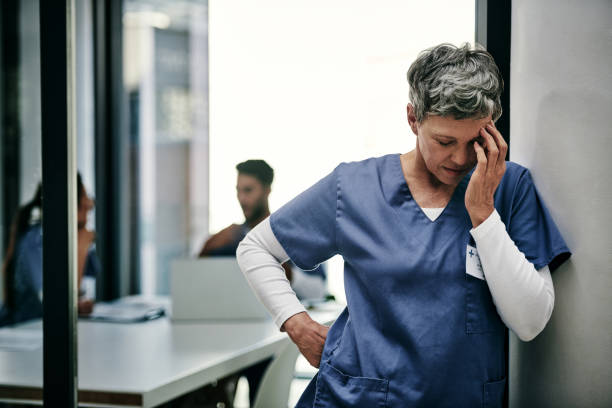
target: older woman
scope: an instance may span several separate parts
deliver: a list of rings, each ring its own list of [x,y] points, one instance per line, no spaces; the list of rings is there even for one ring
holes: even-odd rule
[[[247,235],[238,248],[238,261],[255,292],[311,364],[321,368],[298,402],[298,407],[441,407],[502,406],[506,379],[505,339],[507,326],[523,340],[532,340],[545,326],[553,310],[554,294],[550,271],[570,256],[568,249],[536,190],[527,169],[505,160],[507,145],[494,124],[501,114],[500,95],[504,85],[495,62],[487,51],[443,44],[423,52],[408,70],[411,103],[407,107],[408,122],[418,141],[413,151],[339,165],[334,171],[277,211]],[[311,269],[336,254],[343,256],[347,307],[330,329],[311,320],[292,292],[280,264],[289,258],[302,269]]]

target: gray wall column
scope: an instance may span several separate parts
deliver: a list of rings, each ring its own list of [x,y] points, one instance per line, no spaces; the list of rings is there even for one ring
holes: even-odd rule
[[[573,257],[553,274],[556,293],[555,309],[547,328],[532,342],[522,343],[512,334],[510,346],[510,407],[611,407],[612,401],[612,229],[612,133],[609,126],[612,108],[612,4],[609,0],[587,1],[544,1],[514,0],[512,4],[511,101],[511,158],[530,168],[537,186],[573,253]]]

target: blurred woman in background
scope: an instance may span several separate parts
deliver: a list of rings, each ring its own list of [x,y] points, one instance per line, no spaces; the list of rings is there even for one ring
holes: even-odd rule
[[[42,261],[42,187],[39,183],[34,198],[18,210],[12,224],[8,248],[2,267],[4,295],[4,304],[0,313],[0,326],[19,323],[25,321],[42,317],[43,310]],[[77,194],[78,213],[77,217],[78,233],[77,259],[79,298],[78,306],[79,314],[89,314],[93,307],[93,301],[95,297],[95,280],[101,268],[99,260],[95,252],[95,232],[86,228],[88,214],[94,208],[94,202],[88,195],[82,182],[81,175],[77,174]]]

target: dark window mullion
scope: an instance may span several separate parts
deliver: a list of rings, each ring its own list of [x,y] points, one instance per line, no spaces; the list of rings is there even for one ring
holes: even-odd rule
[[[494,58],[499,68],[504,81],[504,91],[501,97],[501,101],[503,113],[496,125],[504,137],[509,146],[510,144],[510,66],[511,44],[511,16],[512,4],[511,0],[498,0],[494,1],[482,0],[476,0],[476,42],[484,46],[487,50]],[[509,161],[509,150],[507,158]]]
[[[111,300],[119,297],[126,288],[121,285],[121,272],[128,273],[121,260],[129,258],[129,240],[124,232],[127,227],[124,214],[120,211],[125,203],[129,203],[126,190],[121,188],[125,183],[123,170],[125,165],[122,136],[126,134],[123,129],[122,113],[123,107],[122,50],[122,0],[94,0],[94,71],[96,186],[96,241],[97,251],[101,259],[103,272],[99,278],[98,296],[104,300]]]
[[[41,116],[43,187],[43,324],[43,406],[73,408],[77,406],[77,384],[76,275],[76,206],[77,202],[74,106],[74,0],[63,2],[40,1]]]

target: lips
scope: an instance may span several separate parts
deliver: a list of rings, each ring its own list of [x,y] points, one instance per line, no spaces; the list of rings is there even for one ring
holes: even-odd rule
[[[459,175],[465,172],[467,170],[465,169],[456,169],[445,167],[444,168],[445,170],[451,174],[455,175]]]

